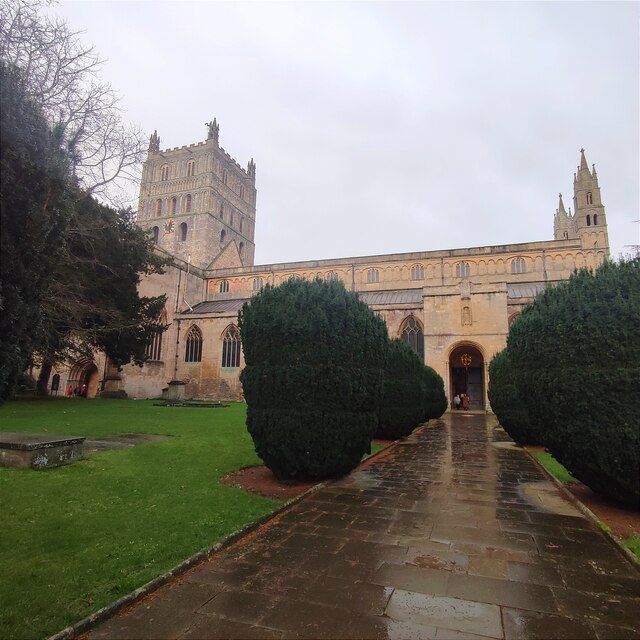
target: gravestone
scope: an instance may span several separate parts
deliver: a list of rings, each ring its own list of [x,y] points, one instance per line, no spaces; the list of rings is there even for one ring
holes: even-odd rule
[[[12,432],[0,432],[0,466],[7,467],[42,469],[59,466],[70,463],[81,458],[83,454],[83,444],[86,437],[70,436],[59,436]]]

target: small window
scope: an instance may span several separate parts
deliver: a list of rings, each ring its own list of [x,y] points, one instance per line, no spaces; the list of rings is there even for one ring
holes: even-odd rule
[[[244,242],[240,242],[239,245],[239,253],[241,257],[243,256],[244,248]]]
[[[185,198],[185,212],[189,213],[192,209],[192,198],[191,194],[187,194]]]
[[[593,222],[594,226],[597,226],[598,222],[597,224],[597,214],[594,214],[593,217]]]
[[[153,242],[156,244],[158,243],[159,237],[159,228],[158,226],[154,226],[152,229],[153,238]]]
[[[339,278],[337,272],[333,271],[329,271],[325,276],[325,281],[328,282],[333,282],[338,280]]]
[[[462,261],[456,264],[456,277],[460,278],[464,278],[469,277],[470,273],[470,265],[467,261]]]
[[[411,280],[424,280],[424,267],[420,264],[416,264],[411,267]]]
[[[179,237],[180,241],[184,241],[183,242],[187,240],[188,227],[186,223],[181,223],[179,229]]]
[[[189,330],[186,340],[185,357],[185,362],[201,362],[202,354],[202,334],[200,330],[197,326],[193,325]]]
[[[224,205],[225,204],[221,203],[219,209],[219,216],[221,220],[224,220]]]
[[[586,219],[587,226],[591,226],[591,218],[589,214],[587,214]]]
[[[219,291],[220,293],[224,293],[229,292],[229,281],[227,280],[221,280],[219,284]]]
[[[563,235],[564,239],[568,239],[569,233],[568,235],[568,231],[565,230],[563,233]]]
[[[220,233],[220,242],[225,242],[226,232],[223,228]]]
[[[587,204],[593,204],[592,194],[593,193],[589,192],[586,194],[586,198]]]
[[[526,262],[523,257],[519,257],[512,260],[511,265],[511,274],[517,274],[526,273]]]
[[[379,271],[376,269],[369,269],[367,272],[367,283],[378,283],[379,281]]]
[[[187,176],[194,176],[195,174],[195,161],[192,160],[187,163]]]
[[[156,202],[156,216],[161,216],[162,212],[162,201],[161,199],[157,199]]]
[[[258,291],[262,289],[264,285],[263,284],[263,278],[261,277],[256,277],[253,279],[252,288],[254,291]]]
[[[222,363],[222,368],[236,368],[240,366],[240,355],[241,345],[240,334],[238,328],[234,326],[230,326],[225,332],[223,336]]]
[[[171,215],[175,215],[177,210],[177,200],[176,196],[171,198],[170,207]]]
[[[167,181],[169,177],[169,165],[165,165],[161,167],[161,181]]]

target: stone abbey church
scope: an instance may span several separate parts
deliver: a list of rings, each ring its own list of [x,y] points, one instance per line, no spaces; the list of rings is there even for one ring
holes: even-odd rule
[[[252,159],[244,169],[219,144],[219,127],[215,120],[209,124],[207,141],[162,151],[157,133],[152,136],[142,173],[137,222],[152,235],[159,251],[174,258],[174,264],[162,275],[149,275],[141,284],[142,295],[168,295],[161,322],[170,326],[149,348],[150,361],[142,368],[130,365],[118,372],[100,357],[92,362],[77,362],[65,374],[66,384],[88,384],[90,396],[102,391],[123,391],[133,398],[156,398],[180,385],[186,398],[242,399],[239,375],[244,363],[236,317],[243,304],[268,283],[275,286],[292,277],[311,279],[340,279],[386,321],[390,337],[401,336],[443,377],[448,398],[466,391],[472,409],[489,409],[487,396],[488,364],[495,353],[505,347],[509,324],[546,285],[568,278],[575,268],[597,266],[609,256],[607,222],[595,168],[589,169],[583,149],[574,179],[573,212],[566,210],[561,197],[554,217],[554,240],[515,244],[260,265],[255,265],[256,167]]]

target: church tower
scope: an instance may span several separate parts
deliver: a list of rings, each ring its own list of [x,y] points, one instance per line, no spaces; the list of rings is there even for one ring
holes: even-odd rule
[[[582,248],[604,250],[609,256],[609,243],[605,210],[601,200],[600,190],[595,165],[591,171],[586,162],[584,149],[581,149],[581,160],[574,178],[574,219],[577,235],[581,240]]]
[[[554,218],[554,240],[571,239],[577,239],[577,234],[574,219],[570,212],[568,214],[565,209],[561,192],[559,195],[559,205]]]
[[[151,136],[146,160],[143,166],[137,216],[138,225],[151,233],[157,245],[166,252],[201,269],[229,266],[250,266],[254,265],[255,247],[254,241],[256,208],[255,165],[252,158],[244,170],[219,144],[219,125],[215,119],[207,124],[207,138],[205,142],[160,151],[160,140],[156,132]]]

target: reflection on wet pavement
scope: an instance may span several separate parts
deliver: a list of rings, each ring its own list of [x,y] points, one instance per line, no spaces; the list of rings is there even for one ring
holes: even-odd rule
[[[550,484],[524,452],[512,446],[493,416],[452,414],[428,428],[422,428],[378,460],[306,497],[272,522],[92,631],[89,638],[386,638],[393,639],[554,638],[636,638],[640,636],[640,574],[591,523]]]

